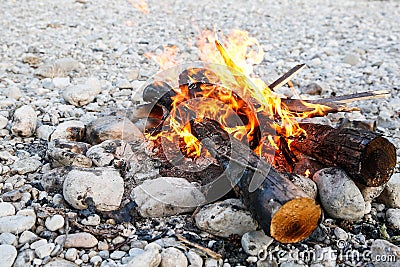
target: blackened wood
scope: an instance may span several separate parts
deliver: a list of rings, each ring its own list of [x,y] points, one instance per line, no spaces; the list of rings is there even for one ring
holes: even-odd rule
[[[294,185],[291,181],[281,175],[271,166],[266,162],[262,160],[247,146],[237,140],[221,129],[219,123],[207,120],[202,122],[192,122],[192,129],[193,133],[203,144],[208,150],[218,161],[225,170],[235,190],[264,231],[280,242],[285,243],[290,243],[297,242],[304,239],[310,235],[317,226],[321,213],[320,207],[300,189]]]
[[[396,155],[395,146],[385,138],[378,134],[367,130],[340,128],[336,129],[326,125],[303,123],[299,125],[307,132],[306,138],[294,140],[291,144],[291,148],[298,150],[302,153],[312,157],[327,166],[338,166],[342,168],[351,176],[353,180],[367,186],[379,186],[387,182],[393,173],[396,162]]]
[[[156,81],[146,86],[143,92],[143,100],[150,103],[154,104],[158,104],[165,107],[165,108],[170,109],[173,102],[173,98],[176,94],[176,93],[170,85],[164,82],[160,81]]]
[[[286,73],[280,77],[275,81],[268,86],[270,90],[274,91],[275,90],[286,84],[289,81],[299,72],[307,65],[303,64],[300,64],[298,65],[297,65],[291,69]]]

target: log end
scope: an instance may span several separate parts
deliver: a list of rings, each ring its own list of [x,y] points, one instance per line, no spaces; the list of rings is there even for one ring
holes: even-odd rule
[[[366,146],[361,160],[360,171],[360,176],[363,180],[364,184],[368,186],[376,187],[386,183],[390,178],[393,173],[396,163],[396,153],[395,146],[389,141],[383,137],[378,137],[373,140]]]
[[[321,208],[312,198],[296,198],[285,203],[272,217],[270,230],[271,236],[278,241],[282,243],[296,243],[306,238],[317,228],[321,214]]]

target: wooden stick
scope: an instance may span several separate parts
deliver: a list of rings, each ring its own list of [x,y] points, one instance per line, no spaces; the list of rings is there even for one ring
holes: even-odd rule
[[[307,65],[304,64],[301,64],[297,65],[291,69],[286,73],[280,77],[275,81],[268,86],[271,91],[273,91],[279,88],[287,83],[298,73]]]
[[[222,255],[211,250],[212,249],[206,248],[196,243],[191,242],[181,235],[177,234],[175,234],[178,240],[186,244],[196,248],[202,251],[211,257],[218,260],[222,258]]]

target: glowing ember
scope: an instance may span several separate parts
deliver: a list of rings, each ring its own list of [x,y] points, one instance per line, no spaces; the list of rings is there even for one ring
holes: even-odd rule
[[[305,177],[309,178],[309,177],[311,173],[309,169],[307,169],[304,174],[305,176]]]
[[[131,5],[141,12],[145,14],[150,14],[149,6],[148,5],[146,0],[128,0]]]

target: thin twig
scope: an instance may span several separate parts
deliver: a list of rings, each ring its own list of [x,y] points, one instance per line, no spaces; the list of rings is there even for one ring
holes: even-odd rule
[[[218,260],[222,258],[222,255],[211,250],[212,249],[206,248],[196,243],[194,243],[188,240],[184,237],[178,234],[175,234],[178,240],[186,244],[196,248],[200,250],[208,255],[213,258]]]

